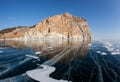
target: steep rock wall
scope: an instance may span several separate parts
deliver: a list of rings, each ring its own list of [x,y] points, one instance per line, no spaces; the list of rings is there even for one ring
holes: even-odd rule
[[[82,18],[75,16],[73,16],[67,12],[68,13],[58,15],[51,17],[49,17],[45,19],[41,22],[34,27],[36,28],[31,28],[29,31],[24,34],[24,38],[27,39],[43,39],[43,38],[47,39],[51,38],[52,39],[56,38],[65,39],[82,39],[91,41],[91,34],[90,29],[88,25],[86,20]]]

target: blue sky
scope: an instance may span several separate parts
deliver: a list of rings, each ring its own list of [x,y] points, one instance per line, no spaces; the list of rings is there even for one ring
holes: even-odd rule
[[[17,26],[30,26],[38,23],[45,18],[46,18],[49,16],[53,16],[57,14],[61,14],[65,12],[69,12],[73,15],[85,18],[85,20],[86,18],[89,25],[93,35],[93,38],[98,39],[119,39],[120,41],[120,0],[0,0],[0,29]]]

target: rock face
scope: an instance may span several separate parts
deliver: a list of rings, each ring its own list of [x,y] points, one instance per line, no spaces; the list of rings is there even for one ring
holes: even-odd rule
[[[49,38],[55,39],[53,38],[69,39],[83,39],[83,38],[91,41],[91,33],[88,25],[86,20],[82,18],[76,17],[78,16],[73,16],[67,12],[67,13],[59,15],[53,16],[54,17],[49,17],[41,22],[35,26],[36,27],[29,30],[29,31],[25,33],[24,38],[27,39],[44,39],[42,38],[49,39],[47,38],[51,39]]]
[[[10,38],[15,38],[24,37],[24,33],[28,31],[30,28],[24,27],[15,27],[13,28],[5,29],[1,31],[0,36],[0,38],[5,38],[3,37],[7,38],[12,39]]]
[[[18,38],[27,40],[38,39],[74,39],[87,40],[91,42],[91,33],[88,25],[86,20],[84,18],[76,17],[78,16],[73,16],[67,12],[66,13],[58,15],[51,17],[49,17],[45,19],[36,25],[35,25],[31,27],[25,28],[27,27],[13,28],[5,29],[1,31],[0,32],[0,38],[6,37],[7,38]]]
[[[33,26],[28,26],[30,27],[26,26],[20,26],[9,28],[4,29],[0,31],[0,38],[5,38],[3,37],[11,39],[12,38],[17,38],[24,37],[24,33],[28,31],[30,31],[28,30],[32,28],[36,26],[35,25]]]

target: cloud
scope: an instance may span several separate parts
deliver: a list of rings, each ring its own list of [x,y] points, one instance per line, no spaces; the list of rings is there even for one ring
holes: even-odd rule
[[[15,20],[17,18],[13,17],[8,17],[8,20]]]

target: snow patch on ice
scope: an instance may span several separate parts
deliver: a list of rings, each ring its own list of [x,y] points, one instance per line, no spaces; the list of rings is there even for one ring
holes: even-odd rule
[[[102,47],[104,47],[109,51],[110,51],[112,55],[118,55],[119,54],[120,56],[120,50],[118,49],[113,48],[112,44],[111,44],[108,42],[103,42],[104,46]]]
[[[113,55],[119,54],[120,56],[120,50],[119,49],[115,49],[110,53]]]
[[[40,62],[40,60],[38,56],[30,55],[25,55],[28,57],[39,60]]]
[[[39,51],[38,51],[34,53],[37,55],[43,53]]]
[[[104,46],[102,47],[104,47],[109,51],[113,51],[114,49],[113,47],[112,49],[112,44],[111,44],[108,42],[103,42]]]
[[[107,55],[107,53],[100,51],[98,51],[96,52],[102,55]]]
[[[67,80],[58,80],[54,79],[49,76],[51,73],[55,71],[55,67],[50,66],[46,65],[42,65],[40,66],[44,68],[40,69],[36,69],[32,70],[26,72],[27,75],[33,79],[41,82],[68,82]],[[70,80],[69,82],[72,82]]]

